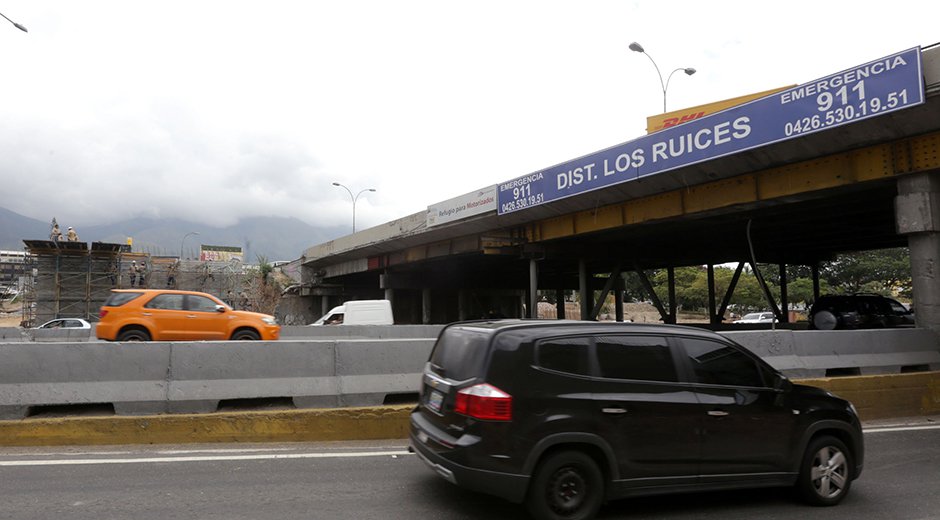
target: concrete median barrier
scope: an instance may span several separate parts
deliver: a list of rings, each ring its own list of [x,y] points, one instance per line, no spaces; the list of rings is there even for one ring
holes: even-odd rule
[[[204,413],[216,411],[223,401],[242,401],[289,400],[296,408],[311,408],[382,405],[392,396],[417,396],[419,373],[433,345],[434,339],[322,340],[262,342],[34,343],[0,344],[0,419],[23,419],[35,409],[52,406],[111,405],[117,415],[138,415],[168,413]]]
[[[405,439],[408,433],[411,405],[392,406],[197,414],[171,414],[141,417],[102,417],[34,418],[17,421],[0,421],[0,446],[157,444],[232,442],[299,442],[382,439]],[[822,387],[855,403],[863,420],[909,417],[940,414],[940,372],[799,380],[795,382]]]
[[[60,343],[37,344],[0,344],[0,419],[19,419],[25,417],[33,406],[78,405],[112,403],[117,414],[128,413],[134,414],[167,412],[168,369],[170,357],[170,344]]]

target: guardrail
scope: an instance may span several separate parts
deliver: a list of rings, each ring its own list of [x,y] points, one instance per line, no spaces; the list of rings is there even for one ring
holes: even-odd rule
[[[22,419],[39,407],[110,404],[118,415],[213,412],[226,402],[275,400],[299,408],[370,406],[406,401],[416,396],[422,369],[441,326],[409,330],[371,325],[367,333],[386,339],[358,339],[353,336],[366,333],[352,327],[330,328],[352,337],[325,339],[284,339],[274,342],[176,342],[116,343],[79,341],[51,343],[20,342],[0,344],[0,419]],[[936,335],[926,329],[894,329],[871,331],[758,331],[725,333],[791,377],[804,378],[832,375],[887,374],[940,369],[940,349]],[[435,335],[421,338],[386,338],[405,333]]]

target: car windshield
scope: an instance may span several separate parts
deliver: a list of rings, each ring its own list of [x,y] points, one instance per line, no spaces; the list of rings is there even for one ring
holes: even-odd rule
[[[756,320],[761,318],[763,314],[759,313],[750,313],[745,315],[742,319],[749,320]]]

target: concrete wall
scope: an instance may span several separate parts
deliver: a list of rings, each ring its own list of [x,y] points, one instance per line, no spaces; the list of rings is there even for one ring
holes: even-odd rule
[[[276,400],[301,408],[372,406],[412,399],[418,390],[420,374],[432,348],[439,326],[365,327],[373,335],[409,334],[429,337],[360,339],[355,336],[367,333],[354,327],[322,327],[333,333],[347,331],[347,338],[295,339],[288,337],[276,342],[174,342],[118,343],[80,341],[48,343],[22,342],[0,344],[0,419],[26,418],[33,407],[48,406],[109,404],[118,415],[213,412],[224,402]],[[852,331],[757,331],[724,333],[751,350],[791,377],[820,377],[833,374],[846,375],[897,373],[940,369],[940,351],[933,333],[920,329]],[[298,334],[321,328],[303,327]]]
[[[216,411],[222,401],[270,399],[290,400],[295,407],[339,407],[383,404],[388,396],[416,394],[421,371],[435,339],[345,339],[265,342],[165,342],[131,343],[81,342],[61,343],[0,343],[0,419],[24,418],[37,406],[112,404],[117,415],[173,413],[199,413]]]

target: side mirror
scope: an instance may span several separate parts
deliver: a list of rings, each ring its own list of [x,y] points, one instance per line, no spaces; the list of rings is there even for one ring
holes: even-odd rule
[[[226,307],[223,305],[216,305],[215,307],[216,311],[220,313],[224,313],[226,311]]]

